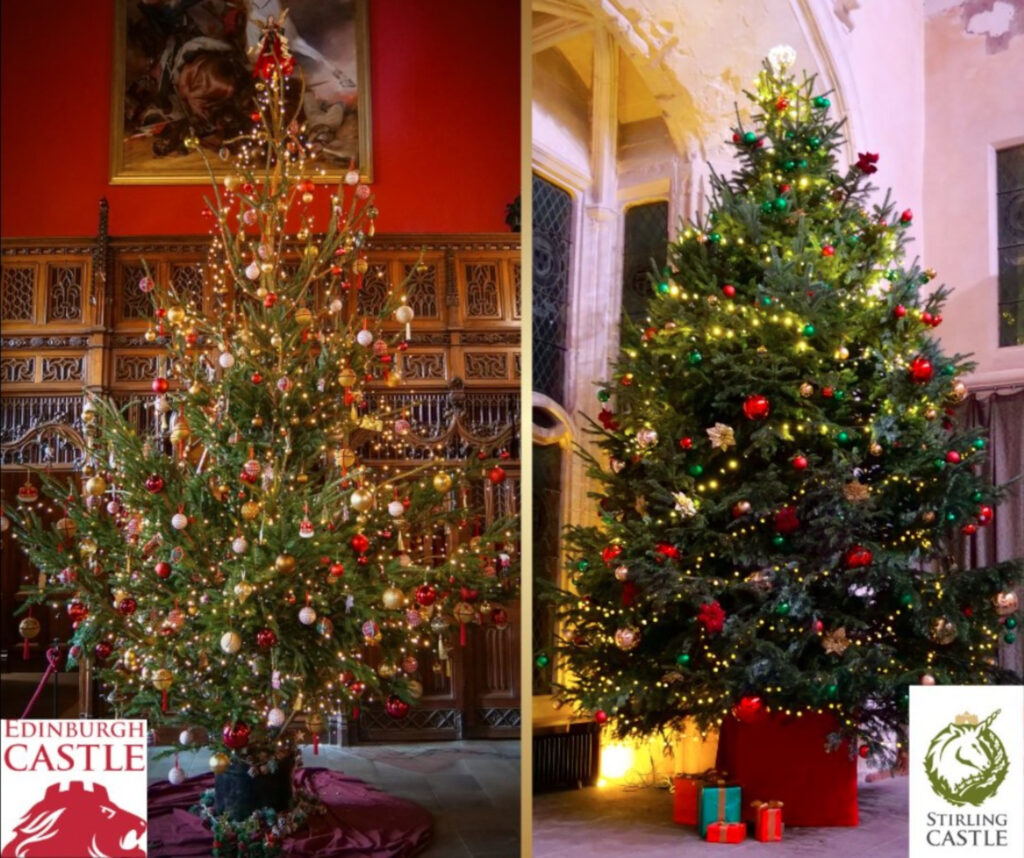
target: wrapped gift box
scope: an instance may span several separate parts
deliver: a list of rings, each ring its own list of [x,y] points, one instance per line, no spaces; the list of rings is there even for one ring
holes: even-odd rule
[[[827,736],[839,729],[838,720],[831,714],[808,712],[799,718],[770,714],[751,723],[744,723],[733,717],[726,718],[722,725],[717,767],[730,772],[730,781],[740,785],[748,797],[762,800],[775,799],[784,802],[786,822],[790,826],[852,826],[858,824],[856,755],[851,755],[849,746],[844,741],[834,752],[826,750]],[[753,809],[748,809],[748,820],[754,820]]]
[[[675,775],[673,781],[674,788],[673,819],[676,824],[697,826],[698,818],[698,806],[700,789],[706,782],[724,779],[725,775],[712,769],[700,773]]]
[[[706,838],[707,842],[720,843],[738,843],[744,841],[746,834],[746,823],[716,822],[710,824],[707,829]]]
[[[721,781],[712,784],[705,783],[700,790],[698,806],[698,825],[701,836],[706,836],[708,828],[713,823],[720,822],[739,823],[741,819],[741,787]]]
[[[755,838],[762,842],[781,841],[783,829],[782,811],[783,801],[753,801],[751,806],[755,814]]]

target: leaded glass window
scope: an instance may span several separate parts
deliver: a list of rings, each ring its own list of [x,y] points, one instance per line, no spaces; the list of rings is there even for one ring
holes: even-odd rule
[[[666,200],[632,206],[626,210],[625,217],[623,272],[623,313],[637,323],[645,318],[649,300],[652,294],[651,275],[665,266],[667,252],[668,204]]]
[[[996,153],[997,161],[998,252],[999,258],[999,347],[1024,345],[1024,145],[1018,145]]]
[[[564,401],[564,387],[569,274],[572,244],[572,197],[568,192],[534,174],[532,184],[533,190],[533,388],[560,403]]]

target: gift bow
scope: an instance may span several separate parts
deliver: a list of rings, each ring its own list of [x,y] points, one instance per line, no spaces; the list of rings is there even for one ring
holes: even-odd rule
[[[782,824],[781,817],[781,809],[783,806],[783,802],[778,800],[766,801],[761,801],[756,800],[751,802],[751,804],[760,819],[761,811],[779,810],[778,814],[769,813],[764,821],[767,826],[766,836],[771,837],[781,837],[781,828]]]
[[[750,804],[756,811],[762,809],[774,809],[783,807],[783,802],[779,800],[764,801],[754,800]]]

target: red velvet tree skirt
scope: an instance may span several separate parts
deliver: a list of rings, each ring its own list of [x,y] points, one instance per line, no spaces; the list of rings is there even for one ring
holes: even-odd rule
[[[754,723],[742,723],[731,716],[722,723],[716,768],[726,771],[728,781],[741,785],[744,818],[753,819],[750,801],[783,801],[782,818],[785,826],[854,826],[858,824],[857,781],[857,765],[846,744],[831,753],[825,750],[826,736],[837,729],[837,721],[829,714],[809,713],[800,718],[767,717]]]
[[[309,827],[297,831],[285,841],[283,855],[304,858],[344,858],[402,858],[414,855],[426,846],[432,835],[432,818],[429,812],[412,802],[391,796],[360,780],[323,768],[305,768],[296,771],[294,778],[295,789],[314,794],[326,807],[326,814],[314,816]],[[149,858],[207,858],[211,852],[212,836],[199,817],[189,812],[203,791],[213,787],[213,774],[187,780],[179,788],[164,782],[149,787]]]

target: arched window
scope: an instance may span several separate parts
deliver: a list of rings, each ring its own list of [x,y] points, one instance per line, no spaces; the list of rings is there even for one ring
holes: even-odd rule
[[[624,221],[622,309],[624,315],[636,322],[643,321],[651,291],[650,277],[655,270],[660,271],[664,266],[667,258],[668,202],[664,200],[634,205],[626,209]]]
[[[532,181],[533,190],[533,389],[560,403],[564,402],[565,384],[565,362],[569,280],[572,243],[572,196],[565,190],[535,174]]]

